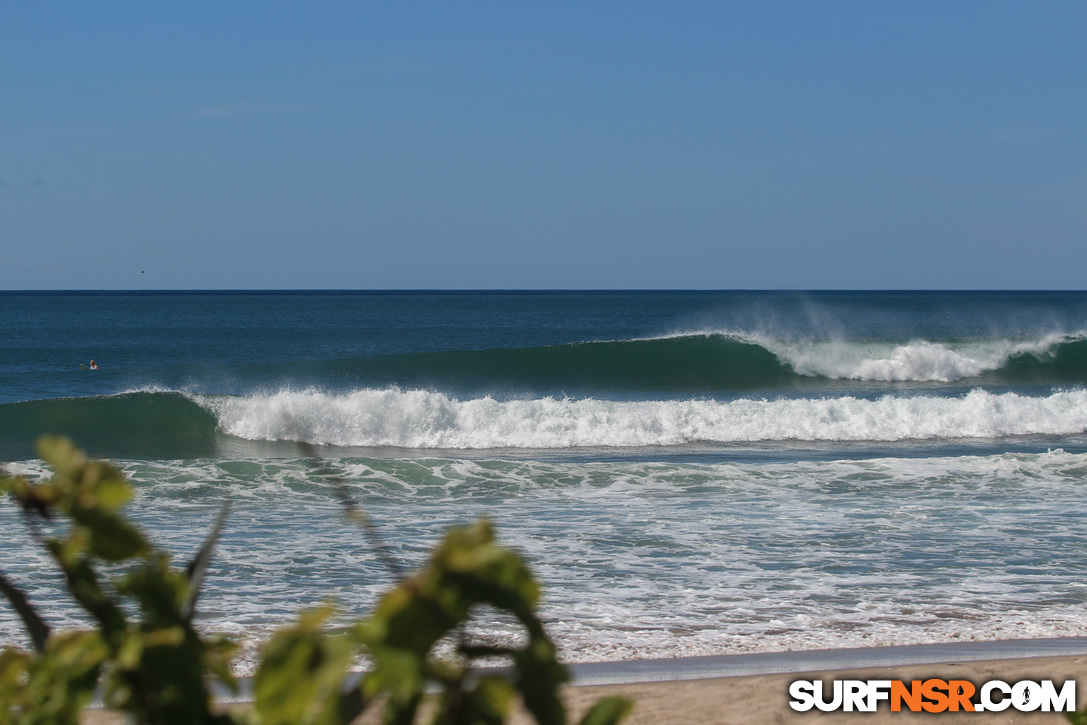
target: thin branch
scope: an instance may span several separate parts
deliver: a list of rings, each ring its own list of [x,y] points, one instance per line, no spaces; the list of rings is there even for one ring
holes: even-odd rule
[[[334,487],[338,498],[343,506],[348,517],[363,529],[377,557],[397,581],[405,578],[403,567],[385,544],[377,527],[370,516],[358,505],[343,479],[326,465],[317,452],[314,446],[306,442],[298,442],[299,446],[318,471],[323,472]]]
[[[45,644],[50,632],[50,628],[31,605],[21,590],[14,586],[7,578],[0,574],[0,591],[7,597],[22,619],[27,629],[34,647],[39,653],[44,651]]]

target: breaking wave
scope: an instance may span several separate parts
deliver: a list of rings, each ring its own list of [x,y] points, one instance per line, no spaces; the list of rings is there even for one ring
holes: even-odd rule
[[[539,347],[453,350],[306,363],[302,369],[282,370],[288,380],[305,384],[378,388],[393,387],[445,390],[478,394],[498,390],[517,390],[537,393],[591,395],[610,392],[627,392],[710,394],[757,390],[827,390],[835,387],[830,381],[949,383],[963,380],[976,385],[1065,384],[1087,382],[1087,336],[1054,334],[1031,340],[992,339],[939,341],[790,340],[743,333],[707,332],[643,339],[583,342]]]
[[[596,399],[545,398],[503,401],[488,397],[460,400],[431,390],[367,389],[344,394],[285,391],[269,395],[238,397],[196,397],[199,403],[215,414],[224,433],[248,440],[299,441],[321,445],[456,449],[669,446],[703,442],[730,443],[769,441],[882,441],[987,438],[1042,434],[1072,435],[1087,430],[1087,390],[1064,391],[1041,398],[976,390],[963,397],[887,396],[872,400],[852,397],[717,401],[710,400],[612,401]]]
[[[889,395],[871,399],[851,396],[804,398],[714,400],[704,399],[619,401],[596,398],[546,397],[504,400],[487,396],[463,399],[435,391],[391,388],[336,393],[291,390],[243,396],[195,395],[172,392],[136,392],[110,396],[0,404],[0,455],[11,461],[33,456],[29,443],[44,432],[69,434],[96,455],[177,458],[212,455],[223,440],[303,442],[318,445],[420,449],[551,449],[668,446],[703,443],[734,444],[781,441],[840,442],[978,439],[1033,435],[1075,435],[1087,431],[1087,390],[1077,389],[1036,396],[974,390],[963,396]]]

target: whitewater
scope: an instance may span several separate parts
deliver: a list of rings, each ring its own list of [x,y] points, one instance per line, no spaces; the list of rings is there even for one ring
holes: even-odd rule
[[[1027,340],[999,339],[962,341],[948,341],[912,340],[904,344],[893,342],[833,340],[801,341],[775,340],[756,335],[717,333],[762,345],[801,375],[839,379],[894,382],[927,381],[950,382],[977,377],[985,373],[1001,370],[1013,359],[1033,358],[1039,363],[1055,359],[1063,347],[1087,340],[1083,331],[1071,334],[1051,333]]]
[[[36,436],[58,432],[122,467],[136,487],[130,514],[178,561],[190,558],[226,500],[232,510],[208,574],[198,622],[206,631],[230,634],[243,644],[235,669],[248,674],[261,643],[301,608],[335,600],[342,624],[366,613],[391,582],[371,546],[343,514],[334,489],[342,481],[407,568],[414,567],[449,526],[489,517],[503,542],[522,552],[543,584],[542,615],[567,662],[854,646],[1081,635],[1087,625],[1087,498],[1087,294],[1079,292],[284,292],[252,293],[0,293],[0,463],[11,474],[47,477],[32,448]],[[58,628],[86,626],[86,621],[58,591],[59,578],[12,504],[0,504],[0,568]],[[0,606],[0,644],[28,644],[16,614]],[[479,635],[502,640],[513,624],[483,615],[473,625]]]
[[[635,401],[556,398],[500,401],[490,397],[462,401],[445,394],[422,390],[380,389],[330,395],[315,391],[284,391],[269,395],[234,397],[194,396],[195,401],[215,414],[223,432],[247,440],[292,441],[331,446],[390,446],[406,448],[458,449],[674,446],[689,443],[727,443],[781,441],[885,441],[1007,437],[1040,434],[1067,435],[1087,431],[1087,390],[1074,390],[1038,397],[974,390],[962,397],[884,396],[870,400],[849,396],[819,399]]]
[[[392,581],[363,534],[345,519],[329,482],[336,475],[369,513],[398,559],[419,566],[430,544],[451,524],[486,515],[496,523],[502,542],[525,553],[546,592],[542,614],[568,662],[1010,638],[1078,636],[1087,624],[1087,545],[1073,522],[1087,514],[1082,492],[1087,454],[1055,450],[1038,454],[781,462],[692,463],[680,461],[610,462],[500,458],[325,458],[319,470],[308,459],[204,459],[122,462],[138,489],[134,517],[183,562],[196,550],[226,497],[234,502],[231,517],[206,584],[201,626],[208,631],[231,634],[248,643],[237,663],[238,672],[251,673],[257,645],[300,608],[335,601],[342,610],[341,624],[368,611]],[[51,597],[57,583],[39,547],[6,545],[4,571],[20,577],[33,601],[48,603],[50,619],[63,628],[87,624],[71,605]],[[512,636],[516,624],[483,616],[474,628],[490,637]],[[9,640],[25,642],[13,612],[0,612],[0,629]],[[4,511],[5,530],[17,531],[17,516]],[[39,465],[22,464],[19,473],[43,475]]]

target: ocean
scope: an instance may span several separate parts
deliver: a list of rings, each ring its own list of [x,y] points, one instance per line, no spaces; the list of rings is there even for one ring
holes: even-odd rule
[[[225,499],[233,506],[201,599],[200,627],[244,641],[238,672],[251,673],[257,645],[301,608],[334,600],[344,621],[364,615],[392,581],[365,535],[343,517],[332,483],[342,479],[405,568],[417,567],[447,527],[489,516],[502,542],[522,552],[543,585],[542,616],[568,662],[958,641],[1084,635],[1087,614],[1087,292],[63,292],[0,292],[0,459],[10,472],[44,477],[32,443],[42,433],[65,433],[95,456],[114,460],[135,483],[131,516],[182,563],[197,549]],[[66,628],[86,624],[9,501],[0,505],[0,571],[24,588],[49,622]],[[0,644],[27,644],[16,614],[0,606]],[[489,636],[504,637],[514,624],[485,612],[475,626]]]

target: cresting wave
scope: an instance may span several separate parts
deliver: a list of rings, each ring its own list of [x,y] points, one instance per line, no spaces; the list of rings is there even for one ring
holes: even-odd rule
[[[112,395],[76,398],[61,398],[0,404],[0,460],[19,460],[34,457],[33,441],[44,434],[62,434],[70,436],[94,455],[116,457],[172,458],[210,455],[215,452],[218,422],[213,414],[180,393],[167,391],[150,390]]]
[[[639,339],[592,341],[535,347],[437,351],[306,363],[303,369],[287,369],[288,379],[321,388],[325,383],[377,388],[392,387],[450,390],[479,394],[499,389],[527,391],[537,394],[570,393],[587,396],[609,391],[632,391],[703,394],[750,390],[827,390],[829,381],[864,381],[886,383],[976,381],[978,385],[1032,383],[1065,384],[1087,382],[1087,335],[1055,333],[1028,340],[1003,339],[895,341],[779,338],[759,333],[708,331]]]
[[[770,441],[887,441],[1001,437],[1040,434],[1073,434],[1087,431],[1087,390],[1059,392],[1043,398],[974,391],[963,397],[887,396],[873,400],[845,397],[815,399],[632,401],[548,398],[502,401],[488,397],[460,400],[438,392],[370,389],[343,394],[285,391],[270,395],[239,397],[194,396],[198,403],[214,413],[225,433],[248,440],[301,441],[320,445],[455,449],[671,446],[700,442],[727,443]]]
[[[993,339],[954,341],[913,340],[906,342],[842,340],[779,340],[764,336],[723,333],[706,333],[710,336],[720,335],[763,347],[797,375],[845,380],[892,382],[950,382],[977,377],[988,383],[1061,382],[1084,379],[1087,374],[1087,335],[1056,333],[1029,340]]]

